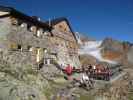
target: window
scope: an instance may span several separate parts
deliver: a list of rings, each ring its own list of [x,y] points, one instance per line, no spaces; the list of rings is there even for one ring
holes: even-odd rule
[[[44,53],[47,53],[48,52],[46,48],[44,48]]]
[[[15,50],[22,50],[22,46],[20,44],[12,43],[10,45],[10,49]]]
[[[44,64],[49,65],[51,64],[51,59],[45,59]]]
[[[64,28],[64,31],[67,31],[67,28]]]
[[[47,60],[45,60],[44,63],[45,64],[47,65]]]
[[[44,32],[44,35],[47,35],[47,32]]]
[[[18,20],[18,21],[17,25],[20,26],[22,26],[20,25],[24,22],[22,20]]]
[[[26,26],[26,23],[23,23],[20,25],[22,28]]]
[[[33,30],[34,27],[30,27],[30,31],[33,32],[34,28]]]
[[[34,33],[35,34],[36,34],[37,28],[35,26],[31,26],[30,29],[30,31]]]
[[[40,30],[37,30],[37,37],[40,37],[41,35],[41,34]]]
[[[45,31],[44,34],[45,36],[49,36],[51,34],[47,31]]]
[[[12,25],[18,25],[18,20],[17,19],[12,17],[11,20]]]
[[[18,47],[16,48],[21,50],[22,49],[21,45],[18,44],[17,46]]]
[[[37,32],[37,37],[41,37],[43,32],[43,30],[42,29],[38,29]]]
[[[17,44],[15,43],[11,43],[9,48],[12,49],[17,49]]]
[[[37,52],[37,48],[33,48],[32,46],[33,55],[34,53],[36,56]]]
[[[21,25],[23,26],[25,26],[21,24],[23,24],[23,21],[19,19],[12,17],[11,20],[12,25],[16,25],[21,26]]]
[[[68,41],[64,42],[66,43],[66,47],[69,47],[69,42]]]
[[[28,51],[33,51],[33,47],[29,46],[27,47]]]
[[[59,28],[62,28],[62,25],[59,25]]]

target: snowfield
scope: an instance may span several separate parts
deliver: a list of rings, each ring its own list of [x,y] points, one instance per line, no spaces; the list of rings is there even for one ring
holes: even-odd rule
[[[106,59],[103,58],[101,54],[101,51],[102,47],[100,47],[102,43],[102,41],[90,41],[86,42],[84,45],[83,44],[79,50],[79,54],[87,54],[96,58],[97,60],[110,63],[112,64],[116,64],[117,62]]]

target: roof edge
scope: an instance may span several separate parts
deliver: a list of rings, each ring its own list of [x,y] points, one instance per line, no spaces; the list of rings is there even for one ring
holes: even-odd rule
[[[50,21],[52,26],[53,26],[63,21],[65,21],[68,25],[70,29],[70,30],[72,33],[77,43],[78,41],[76,35],[73,30],[67,18],[65,17],[58,17],[60,18],[56,18]],[[49,21],[45,22],[48,23],[49,23]]]
[[[14,8],[5,6],[1,6],[0,4],[0,9],[1,11],[10,12],[10,16],[11,15],[17,18],[23,19],[32,23],[36,25],[38,25],[43,28],[47,28],[50,32],[51,30],[53,28],[46,23],[41,21],[39,21],[36,19],[23,13],[19,11]]]

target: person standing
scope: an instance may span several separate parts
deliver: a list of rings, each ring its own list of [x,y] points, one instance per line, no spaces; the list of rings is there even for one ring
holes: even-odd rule
[[[71,67],[70,64],[67,64],[67,68],[66,66],[65,71],[67,75],[71,75],[73,71],[72,65]]]

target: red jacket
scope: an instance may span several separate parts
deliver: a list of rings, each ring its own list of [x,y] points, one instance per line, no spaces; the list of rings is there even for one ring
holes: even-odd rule
[[[72,66],[68,65],[65,69],[66,74],[71,75],[73,70]]]

